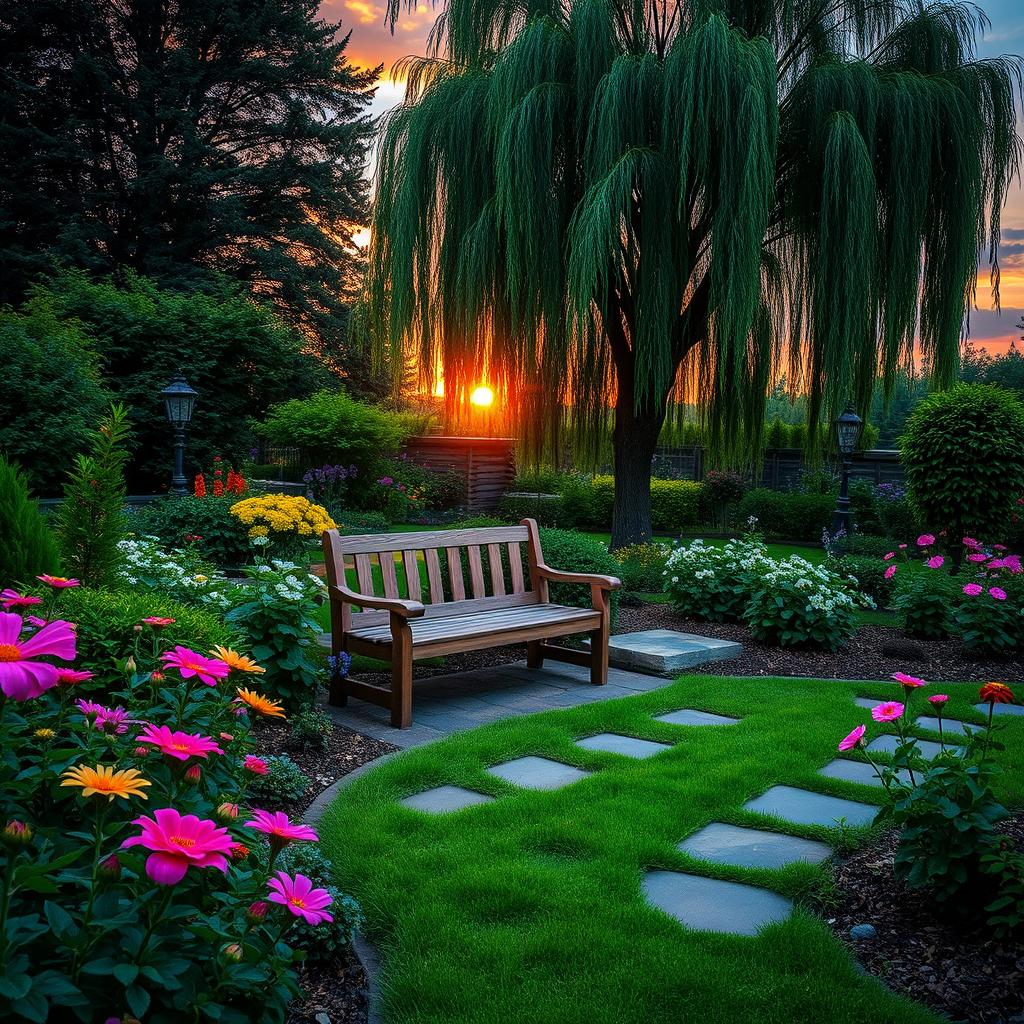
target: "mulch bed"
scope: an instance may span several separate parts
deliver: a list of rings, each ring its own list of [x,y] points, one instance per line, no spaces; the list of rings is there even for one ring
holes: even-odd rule
[[[894,878],[892,867],[897,835],[892,831],[879,842],[848,857],[837,866],[835,877],[839,911],[831,904],[823,909],[836,936],[846,944],[862,967],[893,990],[924,1003],[955,1021],[968,1021],[972,1024],[1021,1024],[1024,1020],[1024,948],[1019,939],[997,940],[985,926],[969,926],[960,921],[937,918],[935,905],[926,894],[910,890]],[[1000,829],[1020,847],[1024,849],[1024,816],[1016,816]],[[849,929],[858,924],[874,925],[877,936],[866,940],[850,940]]]

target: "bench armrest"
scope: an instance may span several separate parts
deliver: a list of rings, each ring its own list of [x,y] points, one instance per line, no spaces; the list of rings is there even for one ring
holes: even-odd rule
[[[329,589],[330,598],[339,600],[344,603],[355,604],[364,608],[377,609],[387,611],[405,618],[419,617],[424,614],[425,608],[423,604],[415,601],[395,598],[384,598],[358,593],[342,585],[331,585]]]
[[[584,584],[604,590],[614,590],[621,588],[621,581],[616,577],[598,574],[568,572],[554,569],[544,564],[538,564],[536,568],[538,574],[551,582]]]

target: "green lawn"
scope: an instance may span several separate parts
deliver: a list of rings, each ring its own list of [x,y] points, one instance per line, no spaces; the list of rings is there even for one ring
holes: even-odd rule
[[[924,1024],[937,1018],[857,972],[843,947],[807,906],[829,894],[828,867],[794,865],[777,872],[716,867],[690,859],[674,848],[684,837],[711,821],[773,826],[739,807],[774,784],[784,783],[872,802],[882,799],[875,790],[817,776],[816,769],[835,756],[836,742],[868,714],[851,703],[853,695],[898,696],[894,684],[692,677],[650,694],[508,720],[408,752],[372,771],[344,791],[320,823],[324,851],[341,867],[340,885],[360,898],[384,960],[385,1020],[403,1024],[644,1024],[648,1022],[860,1024]],[[647,868],[672,868],[754,883],[783,893],[802,905],[791,919],[751,939],[689,931],[647,905],[641,897],[641,877]],[[547,755],[594,771],[595,775],[554,793],[520,790],[484,773],[485,766],[527,754]],[[497,802],[442,816],[428,816],[397,805],[403,795],[448,782],[499,796]],[[603,730],[675,743],[672,750],[644,762],[580,749],[572,740]],[[1008,721],[999,794],[1011,807],[1024,803],[1024,720]],[[652,721],[652,715],[687,706],[743,717],[742,724],[721,728],[685,728]],[[834,842],[864,842],[869,832],[777,825],[781,830]],[[950,714],[972,720],[976,686],[951,683]]]

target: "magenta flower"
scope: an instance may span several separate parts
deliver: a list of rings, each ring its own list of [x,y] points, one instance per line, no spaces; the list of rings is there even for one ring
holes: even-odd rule
[[[928,702],[940,708],[948,702],[949,696],[945,694],[934,694],[927,698]]]
[[[107,710],[103,705],[89,700],[81,699],[76,701],[76,705],[79,710],[87,719],[95,717]]]
[[[208,658],[178,644],[173,650],[161,654],[161,660],[166,666],[178,669],[183,679],[195,677],[207,685],[216,686],[219,680],[226,678],[229,673],[229,668],[223,661]]]
[[[1006,546],[1002,544],[992,544],[993,550],[1002,552],[1007,550]]]
[[[324,909],[332,903],[330,893],[324,889],[314,888],[310,879],[300,873],[291,878],[285,872],[279,871],[275,878],[268,880],[269,901],[285,906],[294,915],[302,918],[309,924],[314,926],[326,922],[333,922],[333,916]]]
[[[924,680],[901,672],[897,672],[892,674],[891,678],[905,687],[910,689],[920,687],[927,684]]]
[[[35,577],[40,581],[47,584],[55,589],[63,589],[77,587],[81,585],[79,580],[45,574]]]
[[[266,762],[262,759],[253,755],[247,755],[244,759],[244,768],[251,773],[257,775],[266,775],[269,771],[269,767]]]
[[[1003,559],[999,558],[994,558],[990,561],[989,561],[986,567],[987,570],[993,570],[1006,567]]]
[[[1003,560],[1004,567],[1014,574],[1020,573],[1022,569],[1021,559],[1019,555],[1012,554],[1004,557]]]
[[[892,560],[895,556],[895,552],[890,551],[882,557],[884,561],[888,561]]]
[[[897,565],[890,565],[885,571],[883,575],[887,579],[892,578],[895,574],[897,570]]]
[[[312,828],[304,824],[292,824],[285,812],[273,812],[257,809],[252,810],[253,820],[246,822],[244,826],[268,835],[272,849],[281,849],[291,841],[318,841],[318,835]]]
[[[27,607],[41,603],[42,598],[30,595],[22,595],[12,589],[8,588],[0,592],[0,607],[7,609],[15,607]]]
[[[932,545],[935,543],[935,537],[931,534],[922,534],[917,539],[916,544],[920,547],[924,547]]]
[[[134,721],[129,717],[129,713],[122,705],[114,708],[104,707],[97,713],[94,724],[96,728],[109,734],[124,735],[128,730],[128,725]]]
[[[906,549],[908,545],[906,543],[902,543],[898,545],[898,549],[900,550],[904,550]]]
[[[994,599],[1000,601],[1006,600],[1007,596],[1006,592],[1002,589],[998,587],[990,587],[988,593]]]
[[[169,727],[147,724],[136,742],[153,744],[164,755],[185,762],[191,757],[208,758],[209,753],[224,754],[223,750],[213,740],[198,734],[190,734],[180,731],[172,731]]]
[[[34,659],[44,657],[53,657],[66,661],[74,660],[76,653],[76,638],[70,623],[60,620],[49,623],[29,638],[20,639],[23,625],[22,617],[13,613],[0,613],[0,690],[13,700],[22,701],[36,697],[57,684],[57,669],[54,665]]]
[[[962,539],[962,544],[966,547],[972,548],[976,548],[980,547],[980,542],[977,540],[969,536],[964,536]]]
[[[873,719],[878,722],[886,722],[893,721],[899,718],[903,715],[905,709],[905,705],[899,702],[884,702],[870,710]]]
[[[862,724],[853,729],[838,745],[838,751],[843,752],[848,751],[859,745],[866,730],[866,726]]]
[[[944,563],[944,557],[940,555],[935,555],[928,559],[926,562],[927,567],[934,569],[941,568]]]
[[[141,846],[151,851],[146,863],[146,874],[158,885],[173,885],[181,881],[190,866],[201,868],[214,867],[226,873],[228,866],[226,855],[231,850],[232,840],[227,830],[218,826],[212,821],[199,819],[196,815],[181,815],[173,807],[155,810],[153,819],[145,816],[135,819],[132,823],[141,826],[142,833],[125,841],[123,847]]]
[[[962,591],[965,595],[973,597],[981,594],[983,589],[981,586],[975,583],[969,583],[964,586]]]
[[[68,668],[57,667],[57,680],[59,685],[64,686],[71,686],[88,680],[94,677],[94,673],[86,670],[76,670]]]
[[[981,563],[987,561],[988,557],[985,553],[973,553],[967,556],[967,560],[974,563]]]

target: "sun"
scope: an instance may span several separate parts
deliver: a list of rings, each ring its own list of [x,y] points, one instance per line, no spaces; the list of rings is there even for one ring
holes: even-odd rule
[[[470,401],[473,405],[486,408],[492,406],[494,399],[494,394],[491,388],[481,385],[476,388],[471,394]]]

